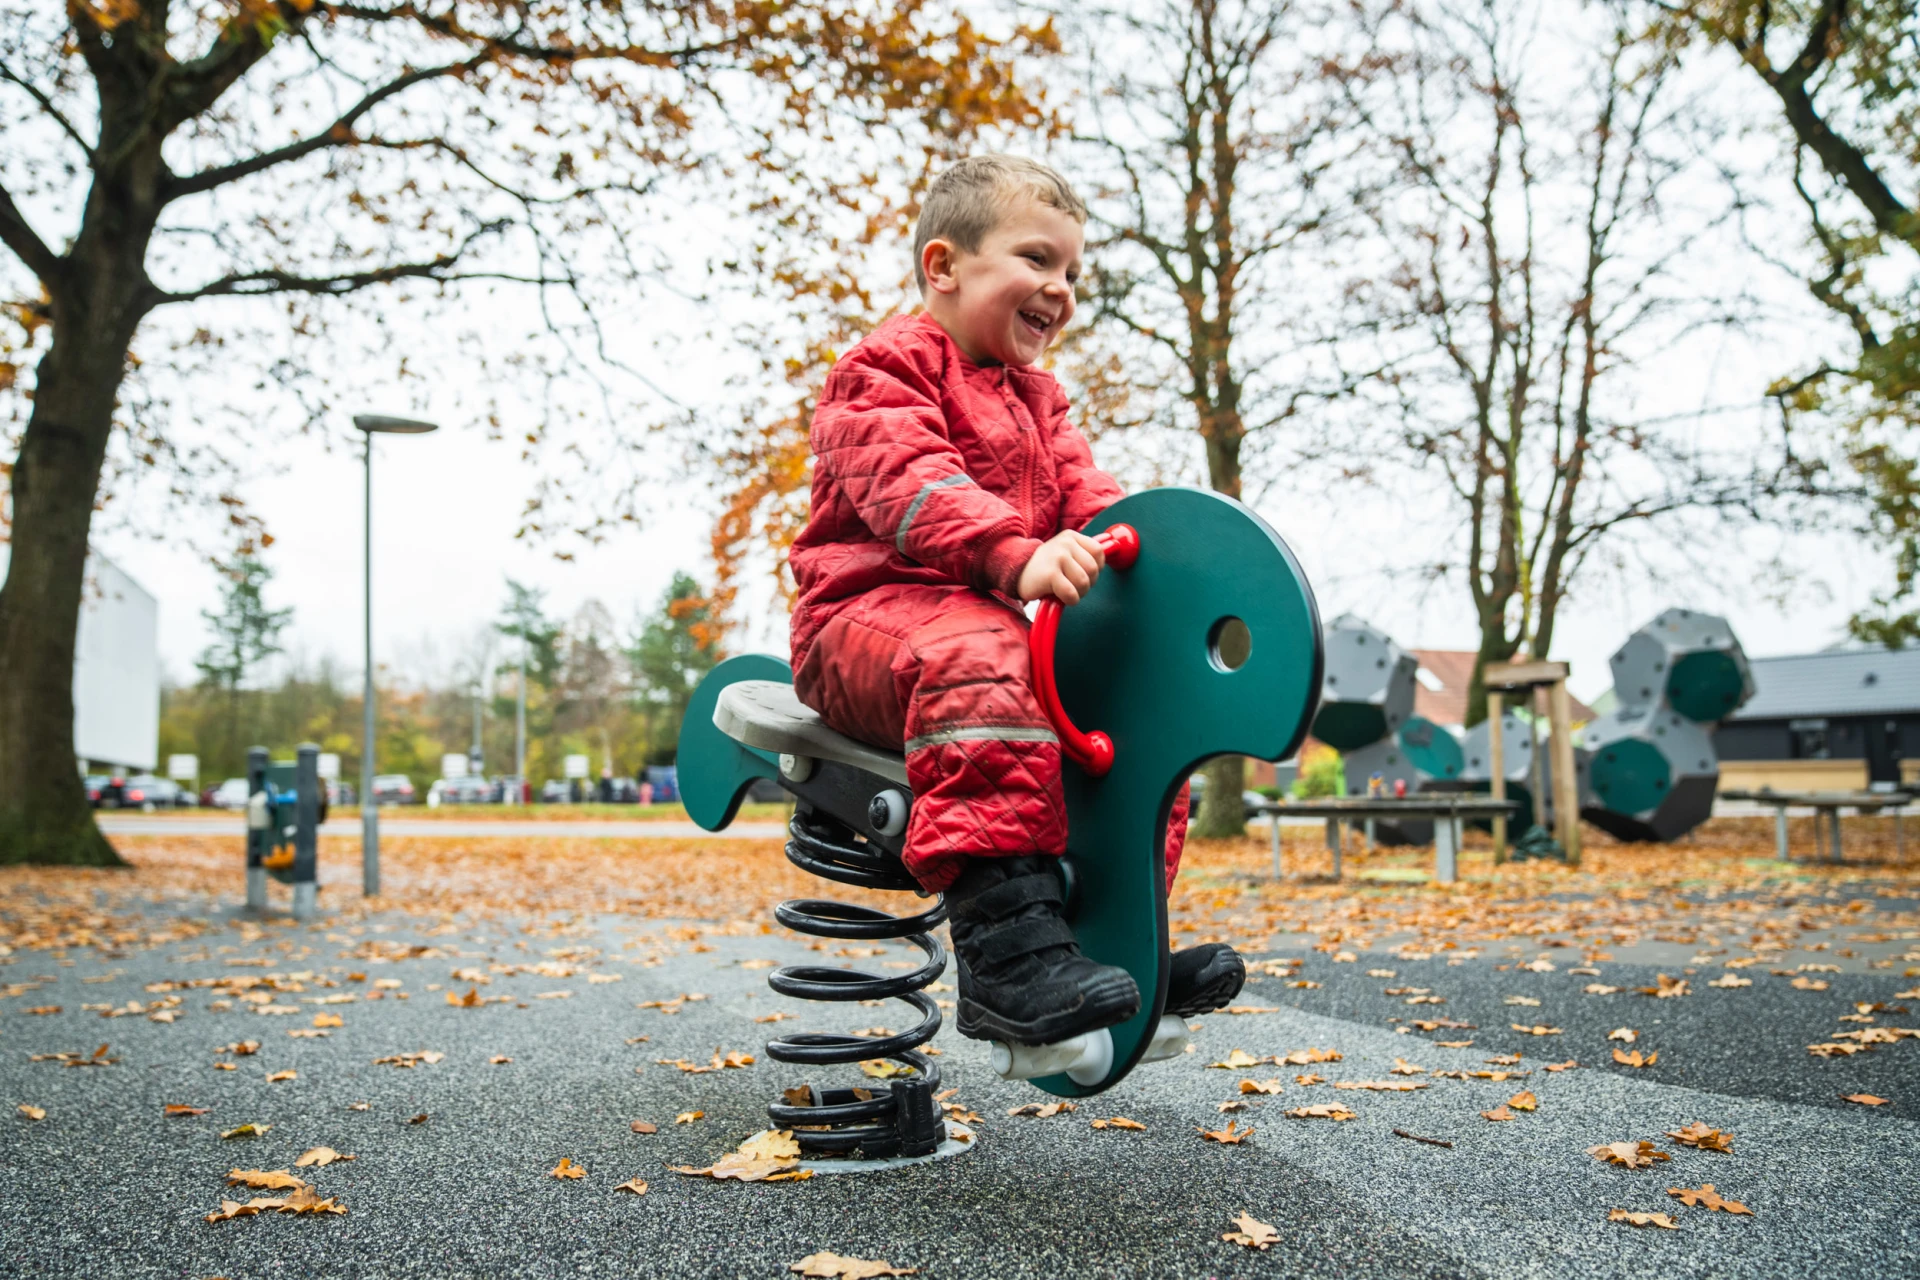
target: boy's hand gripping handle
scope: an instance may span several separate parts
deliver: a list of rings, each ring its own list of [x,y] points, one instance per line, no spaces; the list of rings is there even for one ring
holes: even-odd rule
[[[1030,653],[1033,688],[1042,709],[1056,731],[1064,751],[1091,776],[1100,777],[1108,773],[1114,761],[1114,746],[1107,734],[1098,731],[1083,733],[1072,724],[1060,700],[1055,680],[1054,657],[1061,607],[1059,600],[1049,597],[1041,602],[1030,632]],[[1118,523],[1094,537],[1103,550],[1107,567],[1130,569],[1140,552],[1140,539],[1134,527]]]

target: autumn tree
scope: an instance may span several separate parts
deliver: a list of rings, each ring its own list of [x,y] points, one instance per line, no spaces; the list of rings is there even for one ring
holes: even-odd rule
[[[720,612],[693,576],[677,571],[654,612],[642,622],[627,652],[634,694],[648,721],[649,763],[663,764],[672,762],[685,713],[697,684],[725,656],[720,644],[724,633]]]
[[[1242,498],[1249,472],[1290,455],[1289,431],[1306,409],[1349,392],[1357,379],[1342,368],[1343,350],[1323,325],[1332,281],[1313,268],[1337,233],[1342,210],[1338,187],[1327,179],[1351,153],[1338,87],[1323,74],[1328,14],[1289,0],[1156,0],[1138,5],[1081,11],[1072,26],[1082,88],[1071,104],[1071,168],[1089,201],[1085,325],[1067,340],[1061,366],[1078,392],[1078,416],[1106,462],[1136,481],[1180,481],[1192,476],[1231,498]],[[1194,833],[1213,837],[1243,833],[1244,760],[1226,756],[1210,763]]]
[[[986,48],[963,48],[930,79],[927,49],[945,49],[956,23],[923,3],[726,4],[714,0],[415,3],[411,0],[72,0],[63,7],[9,0],[0,6],[0,96],[7,123],[0,163],[0,293],[6,300],[0,380],[26,409],[11,470],[11,568],[0,594],[0,861],[115,862],[92,822],[72,759],[71,671],[89,524],[116,438],[144,462],[164,452],[143,446],[166,424],[231,412],[259,439],[258,400],[280,421],[327,423],[351,353],[409,380],[422,370],[370,297],[418,315],[436,305],[456,332],[438,358],[462,355],[505,377],[472,379],[475,416],[500,433],[508,416],[524,420],[531,450],[569,422],[592,421],[603,476],[627,450],[609,424],[644,415],[646,375],[607,324],[657,288],[676,247],[649,234],[676,205],[676,176],[730,177],[805,164],[826,121],[927,111],[994,61]],[[204,372],[190,416],[163,393],[181,371]]]
[[[1832,354],[1787,370],[1770,389],[1811,483],[1848,484],[1853,474],[1865,481],[1869,532],[1892,552],[1892,582],[1849,626],[1859,639],[1898,646],[1920,640],[1920,449],[1914,444],[1920,416],[1920,33],[1910,0],[1815,0],[1777,4],[1757,0],[1665,0],[1623,8],[1676,48],[1700,52],[1703,71],[1741,76],[1770,100],[1784,155],[1768,176],[1786,176],[1811,252],[1795,262],[1769,245],[1766,255],[1801,275],[1812,297],[1832,314],[1845,338]],[[1833,427],[1834,449],[1818,439]]]
[[[745,252],[716,265],[716,285],[751,299],[758,319],[733,330],[756,353],[754,387],[719,430],[706,416],[686,420],[681,443],[692,472],[717,483],[723,498],[712,528],[714,622],[723,628],[734,623],[743,583],[764,573],[782,606],[794,602],[785,553],[806,523],[811,476],[810,426],[820,390],[838,357],[890,316],[917,308],[910,237],[926,189],[944,165],[977,151],[1040,146],[1061,127],[1042,80],[1061,50],[1054,22],[1011,23],[1003,35],[991,35],[960,14],[948,39],[928,42],[901,83],[918,87],[916,111],[862,112],[824,132],[815,162],[761,173],[751,213],[765,227]]]
[[[1701,207],[1673,197],[1683,182],[1712,183],[1696,161],[1692,123],[1708,105],[1681,92],[1668,49],[1616,23],[1560,29],[1528,0],[1443,0],[1374,8],[1363,15],[1363,54],[1344,77],[1357,126],[1381,168],[1356,186],[1375,235],[1360,258],[1374,266],[1351,289],[1380,342],[1385,375],[1370,382],[1351,449],[1394,480],[1416,518],[1424,475],[1441,480],[1440,510],[1425,512],[1451,533],[1407,564],[1433,580],[1464,582],[1480,632],[1466,721],[1485,719],[1485,664],[1550,653],[1562,606],[1581,573],[1640,529],[1665,538],[1654,558],[1679,563],[1704,514],[1752,512],[1768,480],[1751,444],[1703,447],[1689,421],[1637,409],[1629,375],[1713,314],[1714,290],[1687,270],[1728,226],[1725,205]]]
[[[271,609],[264,602],[264,588],[272,579],[272,570],[254,555],[241,551],[216,567],[224,581],[221,609],[217,612],[202,610],[202,615],[215,637],[194,662],[204,684],[224,692],[228,708],[225,758],[231,759],[239,755],[240,694],[246,680],[264,660],[282,652],[279,638],[294,612],[291,608]]]

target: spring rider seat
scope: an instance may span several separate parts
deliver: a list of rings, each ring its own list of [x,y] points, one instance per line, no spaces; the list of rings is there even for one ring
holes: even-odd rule
[[[1085,955],[1130,971],[1142,995],[1141,1009],[1127,1022],[1052,1045],[992,1044],[994,1069],[1062,1097],[1090,1096],[1113,1086],[1141,1062],[1177,1056],[1186,1048],[1186,1023],[1164,1013],[1170,965],[1164,858],[1166,824],[1180,788],[1201,762],[1226,753],[1279,761],[1295,752],[1315,713],[1322,682],[1322,631],[1312,590],[1280,535],[1239,502],[1210,492],[1164,487],[1123,498],[1086,529],[1107,548],[1108,567],[1078,606],[1042,602],[1030,633],[1033,684],[1062,741],[1069,836],[1063,866],[1070,924]],[[727,827],[755,779],[772,778],[795,798],[788,860],[829,880],[883,890],[919,890],[898,860],[912,803],[903,756],[837,734],[795,698],[786,661],[748,654],[718,664],[695,692],[683,724],[678,760],[684,805],[708,831]],[[817,1032],[776,1038],[765,1047],[773,1060],[817,1065],[890,1058],[906,1069],[889,1090],[819,1089],[769,1106],[774,1124],[794,1131],[804,1153],[883,1157],[928,1155],[943,1141],[937,1062],[918,1050],[940,1029],[941,1013],[924,989],[945,971],[945,948],[930,932],[946,918],[943,903],[910,917],[816,899],[781,903],[775,918],[797,932],[838,939],[904,939],[926,959],[912,974],[887,977],[825,966],[791,966],[772,973],[768,984],[783,995],[830,1001],[901,999],[919,1014],[918,1026],[883,1038]]]

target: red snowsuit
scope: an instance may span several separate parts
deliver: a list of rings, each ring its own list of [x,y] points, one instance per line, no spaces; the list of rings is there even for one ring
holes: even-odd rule
[[[1055,378],[1038,368],[975,366],[935,321],[925,314],[889,320],[840,359],[828,378],[810,430],[815,463],[810,521],[793,546],[789,560],[801,595],[791,626],[796,695],[837,730],[890,750],[904,747],[914,803],[903,856],[907,867],[930,892],[948,888],[969,856],[1064,853],[1066,832],[1059,742],[1031,690],[1026,617],[1017,598],[1017,579],[1041,541],[1065,529],[1081,529],[1123,494],[1117,482],[1096,468]],[[1169,823],[1166,868],[1171,885],[1186,827],[1188,797],[1183,787]]]

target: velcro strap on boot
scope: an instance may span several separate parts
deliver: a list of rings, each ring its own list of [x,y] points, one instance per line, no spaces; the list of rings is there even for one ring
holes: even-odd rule
[[[1023,908],[1042,903],[1058,908],[1064,905],[1065,899],[1059,877],[1051,871],[1017,876],[981,892],[966,906],[969,913],[991,921],[1019,914]]]
[[[1005,923],[973,941],[985,965],[999,965],[1025,955],[1076,942],[1074,933],[1064,920],[1054,917]]]

